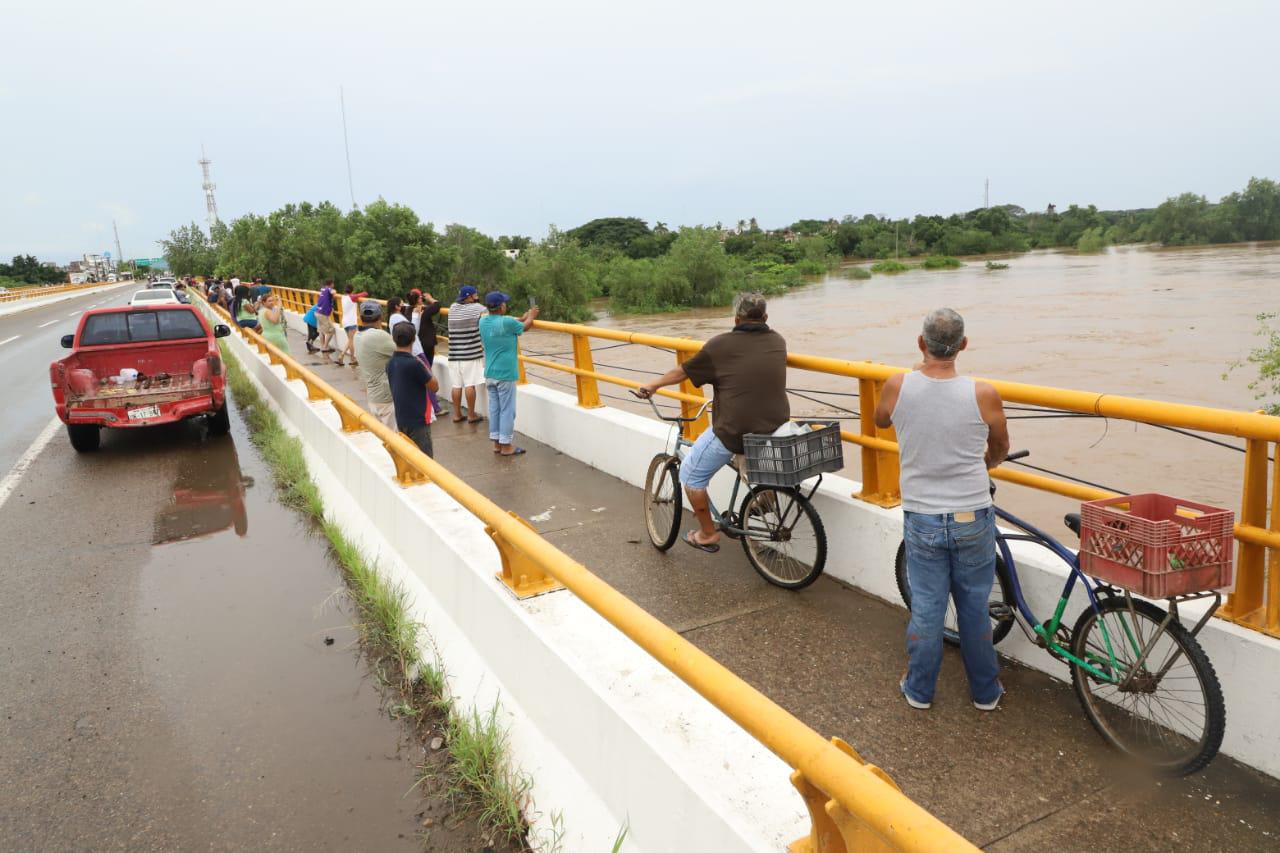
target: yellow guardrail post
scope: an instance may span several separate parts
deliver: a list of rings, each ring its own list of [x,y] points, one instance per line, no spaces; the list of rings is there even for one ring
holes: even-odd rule
[[[410,438],[402,433],[398,433],[394,438],[383,440],[383,446],[391,457],[395,468],[395,478],[402,487],[409,487],[430,482],[429,477],[409,462],[407,452],[418,448]]]
[[[578,374],[575,378],[579,406],[586,408],[598,408],[602,406],[597,381],[594,376]],[[575,334],[571,336],[575,366],[581,370],[594,372],[593,358],[589,338],[582,334]]]
[[[1267,595],[1264,629],[1273,636],[1280,636],[1280,548],[1268,548],[1266,591]],[[1275,460],[1272,464],[1273,477],[1271,491],[1270,514],[1270,530],[1275,531],[1280,530],[1280,443],[1272,445]]]
[[[485,531],[493,541],[499,552],[502,564],[502,571],[496,574],[497,579],[515,594],[518,599],[524,599],[563,588],[562,584],[549,575],[537,561],[532,558],[491,525],[486,524]],[[512,511],[507,513],[523,526],[536,534],[536,529],[527,521]]]
[[[801,771],[795,770],[789,779],[802,796],[811,819],[810,834],[787,845],[790,853],[861,853],[865,851],[891,851],[897,849],[889,844],[869,825],[810,782]],[[830,742],[838,749],[865,767],[896,790],[901,790],[888,774],[879,767],[867,763],[848,743],[834,736]]]
[[[693,385],[689,380],[681,380],[680,389],[682,393],[698,399],[698,403],[683,397],[680,402],[682,418],[691,418],[696,415],[705,397],[701,389]],[[710,425],[705,413],[694,422],[682,424],[682,435],[689,440],[696,440]],[[695,353],[681,349],[675,349],[677,364],[682,365]]]
[[[526,371],[525,358],[523,354],[519,336],[516,340],[518,373],[517,385],[524,385],[528,383]],[[430,322],[430,319],[424,319],[424,322]]]
[[[883,507],[897,507],[901,501],[899,485],[899,464],[897,452],[868,444],[861,447],[861,468],[862,490],[852,496]],[[896,434],[892,427],[881,429],[874,424],[874,413],[884,386],[884,380],[859,379],[859,395],[861,435],[865,438],[896,443]]]
[[[1238,544],[1234,593],[1228,596],[1224,614],[1235,621],[1257,626],[1264,621],[1265,613],[1260,612],[1264,605],[1266,548],[1259,544],[1241,540]],[[1240,523],[1261,528],[1267,524],[1268,442],[1260,439],[1246,439]],[[1280,594],[1272,590],[1273,599]]]

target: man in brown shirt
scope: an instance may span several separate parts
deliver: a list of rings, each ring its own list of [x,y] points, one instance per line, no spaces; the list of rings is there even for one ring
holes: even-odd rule
[[[647,399],[659,388],[689,380],[694,386],[712,385],[714,389],[713,428],[699,436],[681,466],[680,478],[701,529],[686,533],[685,543],[708,552],[718,551],[720,534],[711,513],[707,487],[715,473],[743,450],[742,436],[749,433],[771,433],[790,418],[786,389],[786,347],[784,339],[768,327],[765,299],[759,293],[739,295],[736,305],[734,329],[708,340],[701,350],[685,362],[636,392]]]

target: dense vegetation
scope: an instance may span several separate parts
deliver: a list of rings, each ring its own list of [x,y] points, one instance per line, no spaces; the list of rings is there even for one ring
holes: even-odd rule
[[[0,286],[10,287],[28,284],[49,284],[63,282],[66,277],[64,272],[57,268],[44,266],[33,255],[19,255],[13,257],[10,264],[0,263]]]
[[[510,290],[519,308],[536,296],[546,319],[579,320],[590,317],[589,300],[606,296],[615,312],[647,312],[729,304],[736,292],[750,288],[774,295],[837,266],[842,258],[874,259],[873,272],[898,272],[909,268],[948,269],[961,265],[955,255],[1020,252],[1035,248],[1064,247],[1097,253],[1114,244],[1151,242],[1175,245],[1280,239],[1280,188],[1274,180],[1253,178],[1244,190],[1212,204],[1202,196],[1183,193],[1150,210],[1100,211],[1094,205],[1031,213],[1011,204],[950,215],[896,219],[872,216],[800,220],[783,229],[766,231],[753,219],[739,221],[735,227],[670,227],[633,217],[602,217],[565,232],[553,228],[541,242],[519,236],[492,237],[455,223],[438,232],[408,208],[381,200],[347,213],[329,203],[288,205],[265,216],[249,214],[206,235],[196,223],[174,230],[163,244],[171,269],[180,274],[259,275],[281,285],[313,288],[326,277],[386,297],[420,286],[446,299],[460,283]],[[506,256],[507,249],[520,250],[517,260]]]

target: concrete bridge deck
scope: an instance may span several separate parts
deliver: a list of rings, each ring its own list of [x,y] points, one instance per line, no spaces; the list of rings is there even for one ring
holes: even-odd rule
[[[517,459],[500,459],[491,452],[486,425],[453,424],[446,417],[432,429],[436,458],[500,505],[531,521],[548,539],[817,730],[850,741],[866,759],[885,768],[908,795],[977,844],[992,850],[1016,850],[1049,845],[1070,850],[1275,849],[1280,840],[1280,782],[1223,756],[1191,779],[1156,780],[1136,775],[1108,750],[1087,722],[1069,684],[1005,659],[1002,663],[1007,696],[999,712],[984,715],[970,706],[958,652],[948,648],[934,709],[924,712],[910,710],[896,691],[904,665],[905,610],[827,578],[798,593],[772,588],[753,572],[740,549],[731,542],[714,556],[678,544],[666,555],[652,549],[644,532],[640,490],[526,437],[517,439],[530,453]],[[356,372],[303,355],[303,362],[359,403],[366,399]]]

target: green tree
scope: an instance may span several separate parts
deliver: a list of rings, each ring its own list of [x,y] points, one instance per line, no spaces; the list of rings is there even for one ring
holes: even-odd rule
[[[661,273],[674,279],[673,286],[688,294],[688,303],[695,306],[718,306],[730,304],[735,295],[746,285],[745,267],[728,256],[719,241],[719,233],[712,229],[697,227],[683,227],[660,265]]]
[[[496,241],[475,229],[455,223],[447,226],[441,242],[443,246],[453,251],[453,261],[448,278],[450,284],[472,284],[482,291],[501,289],[509,279],[512,264]]]
[[[1080,253],[1099,253],[1105,251],[1107,244],[1102,227],[1094,227],[1086,230],[1080,237],[1077,242],[1076,247]]]
[[[352,282],[357,274],[372,295],[382,298],[403,294],[413,287],[427,288],[445,281],[454,263],[454,251],[440,245],[439,237],[429,223],[421,223],[412,209],[379,199],[360,210],[351,211],[347,216],[349,230],[344,245],[346,266],[352,275]]]
[[[193,275],[206,274],[213,270],[217,262],[216,252],[209,238],[197,223],[193,222],[189,225],[182,226],[170,232],[169,238],[160,241],[169,269],[176,275]]]
[[[609,247],[626,254],[632,242],[640,238],[650,236],[652,232],[643,220],[633,217],[608,217],[593,220],[567,232],[567,236],[575,240],[583,247]]]
[[[591,319],[593,315],[589,308],[589,300],[596,287],[595,263],[576,241],[552,226],[546,240],[522,252],[512,271],[512,296],[519,306],[528,306],[531,297],[536,299],[540,309],[541,319],[569,322],[581,322]]]

